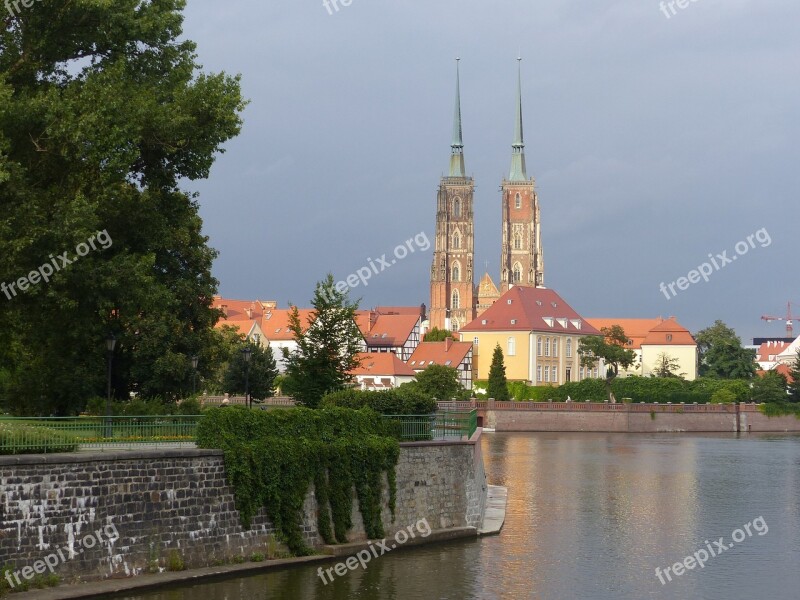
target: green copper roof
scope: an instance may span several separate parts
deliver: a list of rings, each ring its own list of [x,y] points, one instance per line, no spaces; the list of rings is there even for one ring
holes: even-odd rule
[[[518,78],[517,99],[514,141],[512,145],[512,161],[509,179],[511,181],[527,181],[526,166],[525,162],[522,105],[521,82],[521,58],[518,58]]]
[[[460,91],[460,83],[459,58],[457,58],[457,70],[456,91],[454,112],[453,135],[451,146],[451,159],[449,177],[465,177],[465,169],[463,151],[463,143],[461,114]]]

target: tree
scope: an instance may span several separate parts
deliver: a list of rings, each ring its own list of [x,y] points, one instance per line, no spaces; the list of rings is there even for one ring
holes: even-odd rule
[[[448,337],[458,341],[458,337],[449,330],[445,329],[441,329],[434,327],[427,332],[424,337],[424,342],[440,342],[445,341]]]
[[[409,387],[417,389],[429,397],[435,398],[439,400],[449,400],[457,396],[463,389],[459,379],[459,374],[456,368],[447,366],[434,364],[427,367],[416,375],[416,381],[401,386],[401,388]]]
[[[791,376],[792,381],[789,385],[789,389],[791,394],[790,399],[791,402],[800,402],[800,349],[798,349],[797,355],[791,367],[790,378]]]
[[[700,376],[727,379],[749,379],[755,376],[756,368],[756,351],[743,348],[741,341],[734,331],[718,319],[714,325],[698,332],[695,337],[700,357]]]
[[[616,402],[612,389],[612,383],[619,373],[620,368],[627,369],[635,363],[636,355],[634,351],[626,348],[629,339],[620,325],[614,325],[610,327],[605,327],[601,329],[602,336],[588,336],[581,338],[578,350],[581,366],[592,368],[597,366],[598,361],[603,360],[607,367],[605,382],[606,391],[611,402]]]
[[[503,351],[498,343],[493,352],[492,362],[490,368],[488,382],[487,397],[500,401],[508,401],[510,396],[506,374]]]
[[[654,377],[665,378],[683,378],[684,374],[678,374],[677,372],[680,368],[680,362],[678,359],[671,357],[666,353],[662,351],[657,358],[655,367],[652,373]]]
[[[243,103],[238,78],[199,72],[193,42],[184,39],[182,28],[184,0],[108,2],[27,3],[16,16],[4,16],[0,38],[0,282],[16,282],[42,268],[36,283],[0,294],[0,347],[13,349],[1,357],[6,374],[3,392],[18,411],[33,414],[71,414],[81,409],[88,397],[105,393],[106,335],[114,333],[118,341],[113,363],[113,391],[117,398],[127,398],[129,392],[175,399],[192,387],[191,355],[202,355],[214,341],[212,330],[220,314],[211,308],[217,284],[210,271],[216,254],[203,234],[196,195],[181,188],[187,182],[206,178],[223,144],[240,132]]]
[[[223,381],[223,388],[225,392],[236,394],[244,394],[249,385],[250,396],[257,401],[261,401],[274,395],[276,378],[279,374],[272,350],[269,346],[263,347],[259,344],[248,344],[251,351],[248,377],[248,364],[242,351],[243,347],[237,348],[230,360]]]
[[[753,383],[752,392],[752,397],[753,401],[761,403],[783,403],[788,401],[789,397],[786,392],[787,386],[787,382],[785,376],[775,371],[768,371],[762,377],[757,377]]]
[[[312,304],[313,309],[307,323],[301,323],[297,307],[293,305],[290,317],[290,329],[298,348],[292,353],[283,348],[286,367],[286,377],[281,390],[293,397],[298,403],[315,409],[325,395],[345,388],[353,380],[350,374],[359,364],[358,354],[364,340],[355,320],[358,304],[350,301],[347,291],[341,292],[335,288],[333,276],[329,274],[325,280],[317,283]]]

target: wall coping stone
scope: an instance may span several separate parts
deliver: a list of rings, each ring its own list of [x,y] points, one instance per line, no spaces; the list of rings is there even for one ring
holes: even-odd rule
[[[0,466],[36,465],[47,464],[75,464],[80,463],[162,459],[167,458],[178,458],[215,457],[224,455],[223,450],[209,449],[181,448],[163,448],[165,449],[120,451],[35,454],[7,455],[0,456]]]

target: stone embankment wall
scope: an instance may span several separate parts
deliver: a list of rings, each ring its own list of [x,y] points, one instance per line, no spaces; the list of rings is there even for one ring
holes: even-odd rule
[[[227,484],[223,453],[211,450],[167,450],[0,457],[0,564],[20,569],[32,566],[49,555],[62,582],[133,575],[164,568],[170,558],[183,560],[188,567],[208,566],[276,548],[275,529],[263,510],[254,518],[250,530],[242,529],[232,488]],[[478,527],[482,518],[486,493],[486,482],[478,437],[468,442],[437,442],[402,444],[397,471],[397,503],[394,523],[388,508],[388,488],[384,493],[384,521],[387,537],[426,518],[432,529]],[[312,487],[305,501],[303,527],[306,540],[317,547],[323,543],[317,532],[317,506]],[[366,539],[356,499],[350,541]]]

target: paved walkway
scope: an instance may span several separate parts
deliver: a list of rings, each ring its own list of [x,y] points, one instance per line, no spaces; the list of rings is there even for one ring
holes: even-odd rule
[[[487,498],[483,522],[478,531],[478,535],[487,535],[496,534],[500,532],[504,524],[507,502],[508,489],[504,487],[488,485]]]

